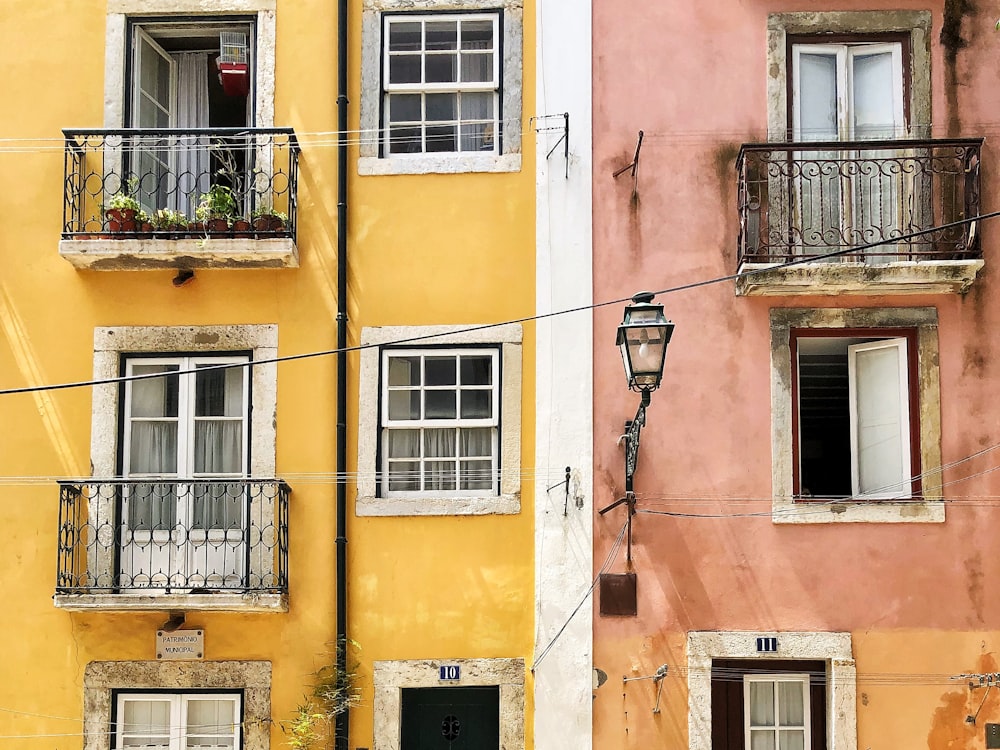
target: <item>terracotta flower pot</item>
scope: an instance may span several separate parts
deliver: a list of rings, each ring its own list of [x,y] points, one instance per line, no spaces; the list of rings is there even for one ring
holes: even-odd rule
[[[281,219],[272,215],[258,216],[254,221],[253,226],[255,231],[259,234],[265,234],[270,235],[282,231],[284,227],[284,225]]]
[[[188,223],[187,230],[187,238],[194,239],[203,238],[206,234],[205,222],[196,222]]]
[[[137,213],[135,209],[119,209],[113,208],[106,211],[108,222],[109,230],[114,233],[134,233],[137,227],[136,218]]]
[[[238,219],[234,221],[232,228],[234,238],[248,238],[252,237],[252,226],[250,222],[244,219]]]
[[[142,239],[148,239],[152,237],[152,233],[153,229],[152,224],[148,222],[144,222],[139,225],[138,230],[138,237]]]
[[[223,218],[209,218],[206,223],[206,228],[208,233],[214,235],[229,235],[229,224],[227,219]]]

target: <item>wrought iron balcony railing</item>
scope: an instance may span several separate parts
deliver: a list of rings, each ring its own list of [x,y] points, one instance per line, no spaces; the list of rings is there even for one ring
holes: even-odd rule
[[[292,128],[216,128],[212,129],[160,129],[64,130],[65,146],[64,170],[63,239],[169,239],[218,237],[256,238],[295,237],[299,146]]]
[[[208,594],[223,592],[246,594],[287,593],[288,523],[289,487],[280,480],[194,480],[160,479],[147,481],[111,480],[60,483],[57,594],[165,593]]]
[[[740,263],[777,263],[796,259],[815,258],[843,250],[839,260],[877,264],[902,261],[979,259],[980,253],[976,221],[947,226],[980,215],[980,151],[983,139],[929,140],[773,143],[743,145],[737,161],[740,229],[738,253]],[[854,252],[850,249],[873,244],[877,246]]]

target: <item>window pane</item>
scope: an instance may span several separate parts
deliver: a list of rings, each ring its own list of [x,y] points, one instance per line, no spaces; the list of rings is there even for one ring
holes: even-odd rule
[[[129,449],[129,472],[133,474],[173,474],[177,472],[177,421],[157,421],[155,422],[133,422],[131,426],[131,437]]]
[[[866,348],[862,345],[849,348],[855,357],[856,383],[853,397],[856,401],[857,418],[856,435],[858,450],[857,456],[860,493],[890,493],[909,494],[909,467],[903,460],[909,454],[904,443],[907,433],[904,427],[907,418],[901,396],[906,390],[902,358],[904,354],[900,347],[891,345]]]
[[[395,391],[390,391],[388,395],[388,420],[413,420],[421,418],[420,411],[420,392],[415,390],[399,390]]]
[[[448,356],[450,357],[427,357],[425,361],[425,369],[426,385],[431,386],[443,386],[456,384],[456,357]]]
[[[431,121],[451,121],[456,119],[457,115],[456,109],[457,99],[457,94],[451,93],[443,94],[428,94],[426,98],[426,120]]]
[[[461,359],[461,383],[466,386],[471,385],[488,385],[492,384],[492,357],[488,356],[463,356]]]
[[[456,454],[456,431],[453,429],[429,429],[424,431],[424,455],[428,457],[454,457]]]
[[[188,700],[188,724],[187,729],[188,733],[205,736],[233,733],[235,720],[234,715],[235,706],[233,700],[204,699]],[[212,744],[215,744],[216,737]]]
[[[481,123],[469,124],[463,123],[461,126],[461,151],[465,152],[476,151],[495,151],[494,125],[491,121],[490,123]]]
[[[782,681],[778,683],[779,711],[779,723],[783,726],[804,726],[804,712],[803,683]]]
[[[389,357],[389,385],[420,385],[420,357]]]
[[[799,66],[799,89],[796,93],[800,103],[800,122],[801,132],[797,136],[805,141],[834,139],[838,138],[837,113],[837,59],[835,54],[802,54],[798,56]]]
[[[461,110],[461,116],[463,120],[488,120],[492,123],[493,115],[493,108],[494,94],[487,92],[478,92],[474,93],[466,93],[462,95]]]
[[[426,150],[429,152],[452,152],[457,150],[457,131],[455,126],[436,126],[427,128],[427,139]]]
[[[491,82],[493,79],[493,65],[494,57],[492,52],[487,53],[463,53],[461,56],[461,78],[462,82],[474,83],[475,82]]]
[[[389,464],[388,491],[393,492],[399,492],[418,491],[421,489],[420,484],[420,474],[419,463],[415,462],[393,462]]]
[[[775,750],[775,734],[773,730],[752,730],[750,736],[751,740],[750,744],[751,750]]]
[[[456,466],[454,461],[429,461],[426,465],[426,472],[423,490],[433,490],[450,491],[456,489]]]
[[[176,526],[177,494],[177,484],[137,483],[126,486],[126,499],[128,510],[128,528],[135,531],[170,530]]]
[[[124,704],[123,731],[130,734],[165,735],[170,733],[170,701],[138,700],[130,700],[126,699]]]
[[[893,57],[891,52],[882,52],[875,54],[854,54],[853,59],[853,100],[854,137],[859,139],[888,138],[896,137],[895,124],[895,77],[893,67]]]
[[[404,122],[418,122],[422,120],[421,105],[421,96],[418,94],[393,94],[388,97],[389,107],[389,122],[393,123]],[[396,357],[389,361],[395,361]]]
[[[243,422],[239,420],[200,420],[195,424],[194,471],[199,474],[226,474],[243,473],[242,458]]]
[[[421,26],[420,22],[391,22],[389,25],[389,49],[391,52],[400,51],[413,51],[421,49]]]
[[[243,379],[245,370],[241,366],[227,369],[200,371],[196,373],[195,392],[195,416],[216,416],[239,417],[243,415]],[[203,368],[209,365],[198,365]]]
[[[480,390],[472,391],[466,390],[461,392],[461,417],[467,419],[489,418],[492,417],[492,391],[488,390]]]
[[[453,50],[457,49],[457,38],[458,30],[456,21],[434,21],[426,23],[426,50]]]
[[[425,395],[425,419],[452,419],[456,417],[456,391],[428,391]]]
[[[420,430],[402,430],[396,429],[388,431],[388,444],[387,449],[389,458],[418,458],[420,455]]]
[[[493,446],[493,428],[463,428],[460,432],[460,455],[463,457],[488,457],[492,456]]]
[[[394,127],[390,128],[390,140],[389,147],[390,153],[422,153],[423,147],[421,133],[421,128],[403,127]]]
[[[752,726],[775,726],[774,705],[774,682],[749,681],[750,722]]]
[[[479,50],[492,49],[493,29],[493,23],[489,20],[476,20],[474,21],[465,21],[462,25],[462,41],[461,48],[464,50]]]
[[[425,59],[426,73],[426,82],[431,83],[446,83],[457,82],[457,55],[444,53],[442,54],[428,54]]]
[[[130,412],[132,417],[178,417],[178,401],[179,379],[177,375],[168,375],[164,377],[132,381]],[[132,375],[144,375],[158,373],[176,373],[179,369],[178,365],[134,365],[131,369]]]
[[[243,508],[247,501],[241,484],[221,483],[201,483],[192,485],[191,492],[193,499],[193,510],[192,527],[198,529],[232,529],[237,530],[242,528]]]
[[[805,750],[805,734],[803,730],[783,730],[779,732],[779,750]]]
[[[466,461],[461,463],[461,489],[474,490],[489,490],[493,488],[494,484],[494,478],[492,474],[492,461]]]
[[[395,55],[390,57],[389,62],[389,83],[393,84],[408,83],[419,83],[421,80],[421,55]]]

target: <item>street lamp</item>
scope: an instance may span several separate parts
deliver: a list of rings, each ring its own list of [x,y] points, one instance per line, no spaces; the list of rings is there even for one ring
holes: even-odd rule
[[[666,351],[675,326],[664,318],[662,305],[652,303],[654,294],[642,291],[632,297],[632,304],[626,306],[623,320],[617,331],[617,343],[620,348],[629,388],[641,393],[641,401],[634,419],[626,423],[625,441],[626,459],[626,494],[631,495],[633,491],[633,478],[636,466],[639,446],[640,432],[645,423],[645,411],[650,402],[651,393],[659,387],[662,377]]]
[[[635,513],[635,496],[633,488],[633,479],[637,463],[641,429],[645,424],[646,407],[650,404],[651,393],[659,387],[662,376],[666,351],[674,329],[673,323],[665,319],[662,305],[652,303],[654,294],[642,291],[632,297],[632,304],[626,306],[623,320],[617,330],[617,344],[620,348],[629,389],[641,393],[641,401],[635,416],[632,420],[625,423],[625,432],[622,438],[625,448],[625,496],[600,511],[601,516],[622,503],[628,506],[627,526],[627,561],[631,564],[631,518]],[[634,594],[634,578],[630,584]]]

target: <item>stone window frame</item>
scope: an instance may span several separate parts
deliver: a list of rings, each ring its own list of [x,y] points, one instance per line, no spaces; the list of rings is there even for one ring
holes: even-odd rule
[[[254,127],[269,128],[274,126],[275,62],[275,45],[276,39],[275,18],[276,0],[108,0],[106,21],[104,117],[104,127],[110,129],[124,128],[124,116],[127,93],[125,80],[126,58],[130,45],[127,37],[128,21],[144,17],[201,16],[208,18],[230,15],[256,15],[254,90]]]
[[[94,379],[99,382],[119,378],[122,358],[130,354],[159,353],[165,354],[178,353],[203,354],[251,351],[251,364],[249,434],[250,457],[248,478],[275,479],[276,455],[276,417],[277,365],[273,361],[265,364],[252,364],[264,360],[274,360],[277,356],[277,324],[256,325],[186,326],[131,326],[94,328]],[[117,451],[120,433],[119,382],[96,384],[93,389],[91,444],[92,477],[109,478],[118,476]]]
[[[894,523],[908,522],[941,523],[946,519],[941,480],[941,436],[938,316],[935,307],[906,308],[771,308],[770,315],[772,498],[772,523],[788,524],[839,523],[845,522]],[[917,383],[919,411],[919,437],[922,484],[921,498],[899,501],[846,499],[842,501],[806,504],[795,500],[793,489],[793,419],[791,350],[790,345],[791,329],[911,328],[917,330]]]
[[[401,741],[400,733],[402,713],[402,688],[417,688],[485,686],[499,686],[499,720],[500,747],[506,750],[525,750],[525,661],[520,658],[460,658],[446,659],[375,661],[373,667],[374,703],[374,750],[399,750]],[[439,667],[457,665],[461,673],[460,680],[439,680]]]
[[[911,59],[902,61],[909,68],[910,89],[909,96],[909,137],[926,138],[930,136],[931,108],[931,87],[930,54],[932,17],[930,11],[882,10],[862,11],[788,12],[769,14],[767,24],[767,68],[768,140],[775,142],[787,141],[792,128],[789,121],[787,35],[830,34],[868,36],[875,34],[900,33],[909,34]]]
[[[693,631],[688,633],[687,646],[688,692],[688,724],[689,750],[712,750],[712,659],[783,660],[823,660],[827,666],[827,721],[826,735],[828,750],[857,750],[857,696],[856,671],[850,632],[779,632],[770,634],[777,637],[778,648],[777,652],[757,653],[757,637],[768,634],[757,631]]]
[[[215,661],[193,662],[133,661],[94,662],[87,664],[84,673],[84,733],[83,750],[112,750],[114,733],[112,718],[115,690],[162,690],[178,693],[199,689],[217,689],[221,691],[241,691],[243,716],[241,750],[269,750],[271,715],[270,698],[271,676],[271,661]]]
[[[358,175],[378,175],[491,172],[517,172],[521,170],[521,125],[523,101],[523,0],[363,0],[361,42],[361,91],[360,114],[361,139],[358,166]],[[502,12],[501,84],[502,152],[498,154],[456,153],[380,156],[380,118],[382,94],[382,14],[396,12],[416,12],[427,14],[464,11]]]
[[[384,516],[516,514],[520,512],[520,472],[522,377],[522,347],[523,333],[521,324],[505,324],[491,327],[461,326],[394,326],[366,328],[362,330],[359,387],[358,479],[355,512],[357,516]],[[401,348],[411,348],[415,345],[427,345],[448,348],[465,345],[499,346],[501,359],[499,456],[500,478],[499,495],[458,497],[417,496],[388,498],[379,495],[377,478],[380,437],[381,360],[384,347],[397,345]]]

